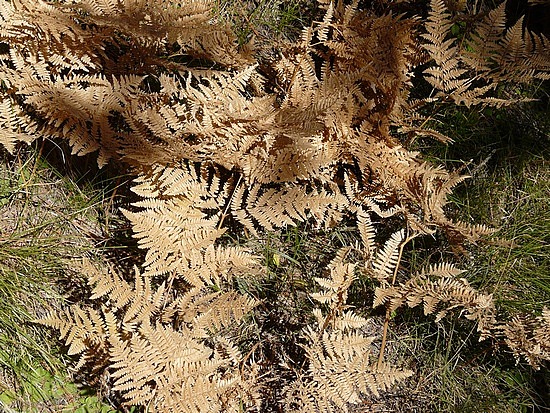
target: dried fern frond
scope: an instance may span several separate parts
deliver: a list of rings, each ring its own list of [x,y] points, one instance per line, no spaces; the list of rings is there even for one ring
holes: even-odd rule
[[[322,292],[309,294],[313,299],[327,306],[328,311],[326,315],[318,308],[313,311],[318,323],[314,326],[308,326],[303,331],[303,338],[307,341],[303,346],[306,352],[308,365],[307,371],[299,372],[299,378],[285,389],[285,404],[289,411],[298,412],[312,411],[335,412],[347,412],[351,407],[360,403],[373,396],[377,397],[380,393],[389,389],[393,384],[410,376],[412,372],[371,361],[370,356],[374,349],[373,343],[376,337],[365,336],[361,331],[369,321],[350,310],[345,311],[349,289],[354,279],[354,272],[356,265],[344,262],[351,250],[343,247],[329,264],[330,277],[322,278],[318,277],[314,280],[322,287]]]
[[[349,252],[350,248],[341,248],[338,252],[335,258],[329,263],[328,268],[331,271],[329,277],[325,278],[318,277],[314,278],[324,291],[317,293],[309,293],[314,300],[324,304],[327,304],[332,314],[328,317],[334,317],[339,315],[345,307],[348,290],[355,278],[354,272],[356,265],[344,262],[345,257]]]
[[[257,184],[245,190],[244,186],[236,190],[231,210],[237,219],[248,229],[255,232],[253,221],[257,222],[260,227],[269,230],[292,225],[312,219],[320,226],[332,226],[340,221],[342,217],[342,211],[347,204],[346,198],[338,193],[331,193],[325,190],[308,190],[306,185],[288,185],[276,188],[263,187]]]
[[[506,82],[527,83],[535,79],[550,79],[550,62],[549,41],[545,36],[530,32],[524,28],[524,22],[522,17],[511,28],[506,28],[506,12],[505,7],[506,3],[502,3],[499,7],[489,12],[487,16],[476,27],[471,39],[468,43],[469,48],[464,52],[464,61],[475,70],[478,76],[496,82]]]
[[[344,406],[348,403],[354,404],[360,402],[360,394],[371,394],[377,396],[380,391],[384,391],[396,382],[409,376],[410,372],[401,371],[398,369],[386,367],[379,369],[373,365],[369,358],[373,338],[364,336],[356,332],[344,333],[337,331],[330,333],[325,331],[320,338],[318,332],[309,330],[306,334],[310,341],[309,345],[306,349],[310,363],[309,371],[319,393],[326,395],[326,399],[340,407]]]
[[[425,79],[436,88],[444,93],[440,96],[448,96],[458,104],[473,105],[485,102],[484,97],[487,92],[494,88],[496,84],[490,84],[476,88],[474,80],[469,74],[460,57],[460,51],[454,38],[448,38],[452,24],[451,17],[443,0],[430,0],[431,11],[426,26],[427,33],[422,36],[428,41],[424,47],[434,61],[435,65],[425,70]]]
[[[367,260],[373,257],[375,250],[375,237],[376,233],[371,219],[370,214],[362,209],[357,210],[357,224],[359,232],[361,237],[362,247],[364,254]]]
[[[308,344],[304,346],[309,362],[309,367],[306,376],[287,387],[285,404],[293,409],[288,411],[299,412],[306,412],[314,406],[314,411],[333,412],[348,412],[352,406],[360,403],[370,396],[377,396],[388,389],[396,383],[410,376],[412,372],[385,365],[378,366],[376,362],[371,361],[369,357],[372,351],[373,337],[366,337],[356,331],[350,330],[346,332],[339,330],[322,332],[308,327],[304,332]],[[303,402],[299,406],[295,406],[297,401]]]
[[[99,164],[103,165],[110,159],[120,154],[123,147],[149,143],[150,132],[134,122],[137,115],[131,113],[137,102],[144,106],[166,103],[165,95],[159,95],[142,83],[143,77],[155,78],[168,70],[172,72],[171,79],[177,79],[188,69],[189,73],[195,71],[167,56],[178,47],[177,57],[215,60],[219,66],[241,69],[254,63],[250,53],[243,48],[238,52],[236,41],[227,26],[219,22],[213,24],[211,12],[212,2],[200,1],[176,5],[169,0],[152,3],[140,0],[131,2],[105,1],[50,2],[21,0],[16,2],[3,2],[0,12],[0,40],[9,50],[0,69],[2,77],[10,88],[5,90],[24,111],[39,115],[37,135],[66,139],[74,146],[75,153],[85,154],[100,149]],[[152,127],[159,121],[151,119]],[[29,139],[23,134],[23,140]]]
[[[209,284],[217,284],[228,281],[233,275],[257,272],[257,262],[254,256],[242,248],[214,246],[215,241],[226,231],[220,227],[223,210],[230,194],[225,189],[231,182],[220,182],[216,174],[207,168],[197,171],[194,164],[184,163],[178,168],[154,168],[136,180],[135,192],[146,198],[133,204],[142,210],[137,212],[123,211],[127,218],[132,222],[136,238],[138,238],[140,247],[148,249],[145,260],[146,276],[170,274],[170,277],[183,278],[191,285],[199,287]]]
[[[381,250],[377,252],[376,256],[372,262],[372,272],[377,281],[389,283],[394,274],[395,268],[398,262],[399,253],[399,249],[405,237],[405,233],[403,229],[402,230],[395,232],[385,244]]]
[[[443,0],[431,0],[431,11],[426,27],[427,33],[422,36],[428,42],[423,46],[436,64],[425,70],[426,80],[441,92],[438,96],[452,99],[455,103],[469,106],[478,104],[499,106],[512,104],[515,100],[498,98],[488,94],[499,85],[508,82],[527,83],[535,79],[550,79],[550,57],[548,44],[549,40],[544,36],[529,32],[523,28],[523,18],[519,19],[512,27],[506,29],[505,3],[494,9],[479,23],[466,43],[468,47],[463,50],[456,40],[449,36],[452,25],[451,16]]]
[[[515,316],[509,322],[504,324],[500,327],[504,335],[506,344],[512,351],[515,356],[518,360],[523,357],[533,368],[539,369],[545,361],[550,361],[550,309],[544,308],[541,315],[535,318],[531,318],[523,316]]]
[[[143,324],[139,331],[139,335],[130,340],[122,340],[116,336],[111,337],[111,355],[115,391],[122,392],[128,404],[149,406],[154,411],[168,412],[239,411],[241,403],[248,404],[249,401],[240,397],[239,392],[243,388],[249,391],[253,384],[242,377],[239,368],[240,352],[225,340],[218,342],[213,349],[168,326]]]
[[[17,142],[24,142],[28,144],[35,140],[37,137],[27,125],[31,122],[23,111],[8,97],[3,97],[0,101],[0,145],[5,148],[8,152],[13,153],[15,146]]]
[[[452,309],[459,308],[464,317],[477,322],[477,329],[480,334],[480,340],[484,339],[493,335],[493,331],[496,324],[494,302],[491,294],[482,294],[472,288],[466,279],[454,277],[460,272],[450,264],[440,264],[420,273],[398,286],[376,287],[373,307],[388,303],[390,311],[394,311],[405,303],[411,308],[423,303],[425,315],[436,313],[436,322],[441,321]],[[431,276],[437,276],[433,280]]]
[[[44,325],[60,331],[60,339],[64,340],[68,347],[67,351],[69,355],[77,355],[86,352],[80,359],[76,366],[83,365],[89,357],[87,353],[97,354],[98,350],[107,353],[106,340],[108,335],[104,320],[99,311],[92,309],[84,310],[75,305],[60,314],[54,313],[50,313],[43,318],[35,321]]]
[[[243,369],[241,353],[230,340],[218,332],[237,322],[255,305],[254,301],[235,292],[207,294],[199,289],[192,290],[186,295],[175,300],[162,285],[155,290],[151,285],[150,278],[142,275],[136,270],[135,285],[129,284],[113,271],[103,271],[86,265],[92,272],[89,283],[94,284],[93,298],[105,302],[101,311],[89,308],[85,310],[75,305],[61,314],[50,314],[37,322],[59,330],[69,349],[69,354],[82,354],[77,367],[87,365],[97,370],[108,367],[114,380],[113,390],[120,392],[127,404],[147,406],[155,411],[166,412],[240,411],[242,405],[256,405],[255,373],[253,369]]]

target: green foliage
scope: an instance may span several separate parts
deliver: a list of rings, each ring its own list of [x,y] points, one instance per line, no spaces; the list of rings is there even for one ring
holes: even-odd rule
[[[49,409],[53,409],[60,413],[117,413],[117,411],[105,403],[90,389],[82,389],[77,387],[74,383],[70,382],[62,371],[53,374],[49,371],[40,367],[36,367],[25,374],[25,381],[16,393],[12,390],[6,390],[0,393],[0,406],[7,412],[13,411],[13,406],[23,406],[25,413],[37,413]],[[26,399],[24,404],[21,403],[21,394],[24,394]]]

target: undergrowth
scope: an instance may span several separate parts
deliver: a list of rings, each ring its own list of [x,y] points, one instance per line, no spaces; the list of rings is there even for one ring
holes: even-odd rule
[[[80,275],[71,270],[71,260],[83,255],[96,254],[104,247],[93,240],[101,240],[105,222],[98,220],[97,210],[110,215],[109,199],[104,192],[109,186],[97,176],[87,177],[89,183],[78,182],[59,173],[38,150],[23,149],[14,156],[3,155],[0,171],[0,410],[4,412],[33,412],[50,411],[69,413],[76,412],[89,412],[114,413],[113,409],[103,403],[93,390],[76,386],[70,379],[65,352],[50,335],[32,321],[53,308],[58,308],[82,294]]]
[[[423,147],[435,162],[445,162],[450,168],[461,169],[472,177],[452,194],[453,214],[463,220],[491,225],[498,230],[489,239],[466,250],[456,250],[440,242],[434,250],[434,243],[427,240],[416,241],[408,259],[411,268],[420,268],[429,257],[453,255],[463,263],[469,281],[480,288],[493,294],[499,313],[505,318],[519,312],[539,315],[542,309],[550,304],[550,129],[548,93],[547,88],[525,89],[522,93],[537,100],[514,108],[492,109],[442,109],[436,117],[438,128],[453,138],[453,144]],[[395,328],[411,338],[395,337],[406,344],[406,353],[431,373],[419,378],[419,387],[431,389],[431,401],[427,402],[427,411],[458,412],[543,412],[550,410],[550,373],[547,366],[536,372],[523,363],[518,363],[509,355],[496,355],[497,347],[477,342],[469,325],[455,321],[436,326],[423,322],[418,311],[413,311],[399,319]]]

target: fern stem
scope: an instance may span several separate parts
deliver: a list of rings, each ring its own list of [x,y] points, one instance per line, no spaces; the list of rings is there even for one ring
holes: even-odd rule
[[[378,360],[377,364],[377,368],[380,369],[382,365],[384,357],[385,348],[387,339],[387,333],[391,316],[391,312],[389,306],[386,309],[385,321],[384,322],[382,340]],[[407,237],[400,247],[397,262],[394,271],[391,285],[394,286],[402,257],[403,252],[405,245],[417,236],[419,234],[414,234]]]
[[[217,228],[219,230],[222,226],[226,216],[228,215],[228,211],[230,207],[236,192],[242,179],[242,175],[239,175],[239,177],[232,192],[231,196],[228,200],[225,208],[220,219],[220,221]]]
[[[383,333],[381,345],[377,364],[377,368],[380,369],[382,365],[383,361],[387,337],[387,332],[389,324],[390,317],[390,313],[389,308],[388,309],[387,307],[386,312],[385,320],[383,328]]]

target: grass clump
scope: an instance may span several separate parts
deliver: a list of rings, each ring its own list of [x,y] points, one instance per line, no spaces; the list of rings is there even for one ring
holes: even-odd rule
[[[496,235],[501,239],[483,249],[476,262],[484,261],[475,266],[476,276],[485,287],[492,290],[502,309],[512,313],[518,311],[530,313],[541,311],[542,307],[550,305],[550,210],[548,203],[550,196],[550,161],[543,156],[537,155],[517,173],[510,168],[502,170],[498,177],[494,173],[487,177],[484,186],[490,189],[486,193],[488,212],[495,221],[500,220],[502,225]]]
[[[316,6],[314,1],[308,0],[277,0],[273,1],[257,0],[253,1],[231,0],[217,0],[215,10],[223,20],[232,24],[238,39],[239,44],[243,45],[252,40],[263,47],[267,44],[276,44],[281,41],[298,38],[304,26],[308,26]]]

